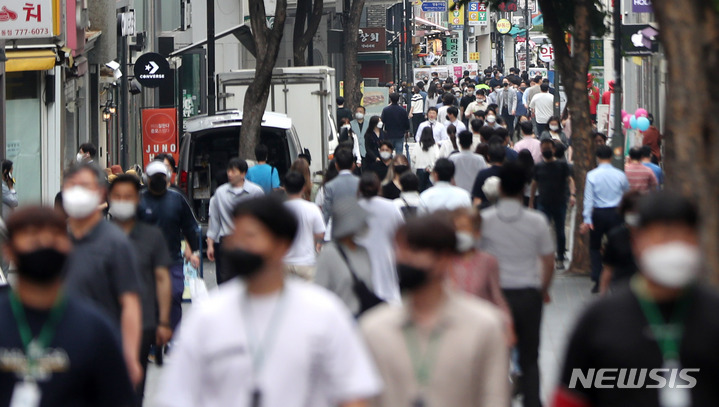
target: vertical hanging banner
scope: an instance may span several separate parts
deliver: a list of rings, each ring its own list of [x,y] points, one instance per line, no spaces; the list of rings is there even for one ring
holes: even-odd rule
[[[446,65],[454,65],[463,63],[463,33],[459,32],[452,36],[446,38]]]
[[[142,132],[143,154],[143,167],[153,160],[157,154],[166,153],[172,154],[176,162],[179,160],[177,122],[177,112],[176,108],[159,108],[155,109],[146,109],[142,110]]]
[[[464,13],[465,15],[464,5],[455,9],[455,1],[451,0],[449,2],[448,15],[449,13],[448,20],[450,30],[458,31],[463,30],[464,22]]]

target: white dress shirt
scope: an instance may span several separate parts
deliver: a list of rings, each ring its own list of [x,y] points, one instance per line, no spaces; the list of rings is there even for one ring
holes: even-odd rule
[[[425,213],[432,213],[441,210],[452,210],[465,207],[472,208],[472,202],[470,193],[463,189],[453,185],[448,182],[438,181],[433,186],[422,193],[420,197],[425,206],[421,210]]]
[[[445,140],[448,140],[449,138],[446,131],[446,128],[441,122],[437,121],[434,123],[432,123],[428,120],[421,123],[418,127],[415,137],[415,141],[419,143],[423,129],[427,127],[431,127],[432,129],[434,138],[436,143],[439,143]]]
[[[455,126],[457,135],[463,131],[467,130],[467,128],[464,124],[463,122],[458,119],[455,119],[457,120],[453,122],[448,120],[444,121],[443,123],[445,127],[449,127],[450,124]]]

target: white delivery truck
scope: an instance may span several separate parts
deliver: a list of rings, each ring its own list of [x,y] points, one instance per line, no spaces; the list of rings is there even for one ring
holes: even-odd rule
[[[334,91],[335,69],[325,66],[274,68],[266,111],[286,114],[291,120],[293,126],[296,130],[300,143],[305,150],[309,150],[311,157],[311,170],[313,174],[326,168],[329,155],[332,154],[338,138],[336,122],[336,95]],[[218,96],[220,110],[243,109],[245,94],[249,85],[254,79],[254,70],[238,70],[227,73],[221,73],[217,75]]]

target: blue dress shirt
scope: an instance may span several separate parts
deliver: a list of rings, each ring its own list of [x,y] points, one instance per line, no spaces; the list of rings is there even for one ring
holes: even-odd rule
[[[603,163],[587,174],[584,196],[584,208],[583,213],[584,223],[588,224],[592,224],[592,213],[595,208],[613,208],[618,207],[622,199],[624,192],[629,190],[630,186],[627,178],[625,174],[608,163]]]

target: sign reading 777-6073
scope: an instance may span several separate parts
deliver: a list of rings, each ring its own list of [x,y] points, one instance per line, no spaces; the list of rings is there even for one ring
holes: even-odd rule
[[[59,19],[55,17],[58,16],[59,4],[59,0],[22,0],[8,1],[0,1],[0,40],[26,39],[33,38],[51,38],[60,34]]]

